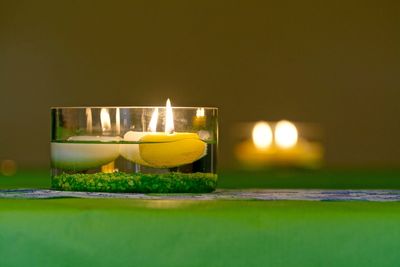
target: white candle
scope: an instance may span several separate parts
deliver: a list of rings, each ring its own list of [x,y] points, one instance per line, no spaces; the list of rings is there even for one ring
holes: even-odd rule
[[[70,170],[84,170],[99,167],[115,160],[119,155],[119,147],[118,142],[122,139],[117,136],[72,136],[66,140],[68,141],[63,143],[55,142],[51,142],[51,151],[52,163],[55,167]],[[111,126],[110,117],[108,109],[101,109],[100,117],[103,133],[109,133],[111,130]],[[90,108],[86,109],[87,121],[87,129],[89,133],[92,131],[92,113]]]
[[[121,139],[118,137],[94,136],[76,136],[68,138],[67,142],[63,143],[51,142],[51,148],[52,162],[55,167],[64,169],[75,170],[82,170],[99,167],[115,160],[119,155],[119,148],[117,142]],[[84,143],[86,142],[97,142],[95,143]]]

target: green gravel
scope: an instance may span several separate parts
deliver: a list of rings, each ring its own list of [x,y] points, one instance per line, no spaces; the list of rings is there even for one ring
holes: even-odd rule
[[[63,173],[52,178],[52,188],[57,190],[72,191],[105,192],[158,193],[204,193],[214,191],[217,185],[217,175],[212,173],[184,173],[174,172],[159,174],[152,174],[134,173],[130,174],[122,172],[117,172],[113,173],[78,174],[71,174]]]

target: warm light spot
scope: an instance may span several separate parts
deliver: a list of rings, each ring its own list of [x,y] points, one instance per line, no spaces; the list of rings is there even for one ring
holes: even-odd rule
[[[174,130],[174,124],[173,113],[171,103],[169,98],[166,103],[166,114],[165,129],[165,133],[172,133]]]
[[[205,116],[205,112],[204,108],[198,108],[196,111],[196,117],[204,117]]]
[[[110,131],[111,129],[111,122],[109,112],[110,111],[106,108],[102,108],[100,113],[100,117],[102,129],[104,131]]]
[[[294,124],[288,121],[284,120],[278,122],[275,128],[275,139],[276,145],[282,148],[288,148],[292,147],[297,144],[298,137],[298,133],[297,129]]]
[[[115,169],[115,162],[113,161],[109,163],[102,166],[101,167],[101,172],[106,173],[112,173],[116,171],[118,171],[118,169]]]
[[[116,134],[119,135],[120,133],[120,109],[118,108],[116,108]]]
[[[150,132],[156,132],[157,130],[158,115],[159,111],[158,113],[158,108],[155,108],[154,112],[153,113],[149,124],[148,129]]]
[[[270,146],[272,142],[272,132],[271,128],[268,123],[264,122],[258,122],[254,127],[252,133],[253,142],[256,147],[260,149],[264,149]]]
[[[17,165],[15,161],[13,160],[3,160],[1,163],[0,173],[5,176],[12,176],[16,173],[17,169]]]
[[[148,208],[157,209],[173,209],[192,206],[194,202],[189,201],[171,200],[164,199],[160,200],[157,200],[147,201],[143,203],[144,206]]]
[[[92,112],[91,108],[86,108],[86,125],[87,125],[86,127],[88,132],[91,133],[92,131]]]

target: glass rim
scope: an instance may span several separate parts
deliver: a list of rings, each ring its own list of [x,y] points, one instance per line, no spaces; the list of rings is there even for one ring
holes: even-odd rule
[[[58,106],[56,107],[50,107],[50,110],[65,109],[81,109],[92,108],[96,109],[107,108],[112,108],[117,109],[115,108],[132,109],[152,109],[157,108],[164,109],[167,107],[163,106]],[[189,109],[187,110],[193,109],[197,109],[195,110],[202,108],[206,110],[217,110],[220,108],[216,107],[200,107],[202,106],[194,107],[193,107],[172,106],[172,109]]]

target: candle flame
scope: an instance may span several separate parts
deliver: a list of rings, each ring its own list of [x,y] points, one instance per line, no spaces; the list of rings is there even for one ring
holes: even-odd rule
[[[288,121],[284,120],[278,122],[275,128],[275,139],[276,145],[284,149],[292,147],[296,145],[298,138],[298,133],[297,129],[294,124]]]
[[[204,117],[205,116],[205,112],[204,108],[198,108],[196,111],[196,117]]]
[[[88,132],[91,133],[92,131],[92,112],[91,108],[86,108],[86,127]]]
[[[118,107],[116,110],[116,134],[119,135],[120,133],[120,110]]]
[[[265,149],[269,147],[271,145],[273,137],[271,128],[267,122],[265,122],[261,121],[256,124],[253,129],[252,133],[252,137],[254,145],[259,149]]]
[[[166,103],[166,114],[165,129],[165,133],[167,133],[168,134],[173,132],[174,130],[174,124],[173,113],[171,103],[169,98]]]
[[[152,115],[148,128],[150,132],[156,132],[157,130],[158,114],[158,108],[155,108],[155,109]]]
[[[109,111],[107,108],[102,108],[100,114],[100,119],[103,132],[106,131],[110,131],[111,129],[111,123]]]

